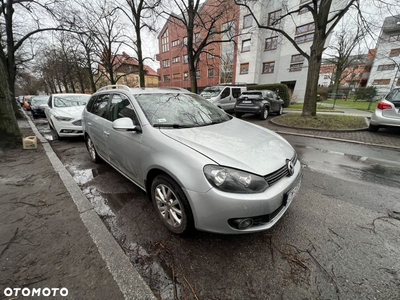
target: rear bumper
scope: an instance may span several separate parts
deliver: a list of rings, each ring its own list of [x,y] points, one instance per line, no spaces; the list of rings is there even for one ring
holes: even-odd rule
[[[372,114],[371,118],[370,123],[375,126],[390,127],[400,127],[400,116],[399,114],[399,118],[384,116],[383,115],[381,110],[377,110]]]
[[[248,106],[240,105],[235,107],[235,112],[244,113],[258,114],[261,113],[263,107],[253,106]]]

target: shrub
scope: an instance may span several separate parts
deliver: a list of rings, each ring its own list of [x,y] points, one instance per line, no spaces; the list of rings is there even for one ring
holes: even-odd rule
[[[291,101],[290,99],[290,95],[288,87],[284,84],[280,84],[276,83],[277,84],[272,84],[252,85],[248,85],[247,88],[249,90],[271,90],[276,92],[278,90],[279,92],[277,93],[284,102],[284,107],[289,107]]]
[[[377,88],[374,86],[370,86],[366,87],[359,87],[355,93],[355,101],[358,100],[368,100],[372,99],[376,96],[377,92]]]

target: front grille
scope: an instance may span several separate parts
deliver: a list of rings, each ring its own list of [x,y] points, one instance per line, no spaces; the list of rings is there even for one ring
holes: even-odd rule
[[[270,186],[271,186],[281,179],[287,176],[288,176],[289,173],[287,165],[286,164],[277,170],[265,176],[264,177],[264,178]],[[291,160],[294,166],[296,165],[297,159],[297,153],[295,153]]]

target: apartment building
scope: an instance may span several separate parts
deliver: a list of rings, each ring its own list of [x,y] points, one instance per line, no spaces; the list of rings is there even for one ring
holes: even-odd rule
[[[186,46],[188,37],[186,27],[176,18],[171,15],[168,19],[158,37],[159,51],[156,58],[160,63],[160,67],[157,71],[159,76],[159,86],[173,86],[177,87],[190,88],[190,84],[188,62],[188,58]],[[218,43],[211,43],[203,49],[197,68],[196,75],[199,92],[206,87],[216,85],[220,83],[231,83],[236,81],[236,77],[234,71],[236,67],[236,45],[237,37],[230,42]],[[206,29],[214,30],[215,32],[224,31],[225,28],[237,28],[239,12],[239,7],[230,3],[231,9],[228,10],[219,0],[208,0],[202,4],[199,10],[200,19],[206,23],[201,26],[196,27],[193,38],[196,48],[210,31]],[[215,34],[213,40],[228,40],[229,30],[223,34]],[[225,5],[230,4],[226,1]],[[231,36],[235,36],[233,32]]]
[[[368,82],[368,84],[376,87],[378,91],[378,97],[385,95],[394,87],[400,87],[400,15],[392,16],[385,18],[377,45],[377,50],[376,55]]]
[[[207,55],[201,59],[198,70],[198,85],[200,89],[207,86],[229,82],[253,84],[283,83],[288,86],[292,94],[292,101],[303,102],[306,86],[308,66],[307,61],[286,38],[272,30],[259,29],[249,11],[245,8],[231,4],[231,8],[225,12],[231,16],[230,20],[237,23],[236,27],[238,36],[235,43],[214,44]],[[280,16],[290,11],[297,11],[302,4],[310,3],[310,0],[263,0],[252,2],[252,10],[255,16],[260,23],[278,27],[291,35],[303,51],[308,52],[312,43],[314,35],[314,25],[312,15],[307,9],[303,9],[279,21]],[[158,58],[161,66],[158,72],[160,79],[159,86],[189,86],[187,70],[187,64],[185,67],[185,51],[184,44],[186,32],[183,28],[179,28],[171,17],[165,25],[158,38],[159,42],[159,51]],[[219,22],[216,26],[220,27],[227,23]],[[204,4],[205,8],[211,0],[207,0]],[[216,53],[215,57],[209,53]],[[199,32],[200,36],[205,33]],[[328,38],[326,44],[330,43]]]

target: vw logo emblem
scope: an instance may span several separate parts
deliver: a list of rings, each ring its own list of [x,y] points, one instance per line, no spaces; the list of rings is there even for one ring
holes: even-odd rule
[[[292,161],[288,159],[287,160],[287,166],[288,172],[288,176],[292,176],[294,173],[294,165]]]

